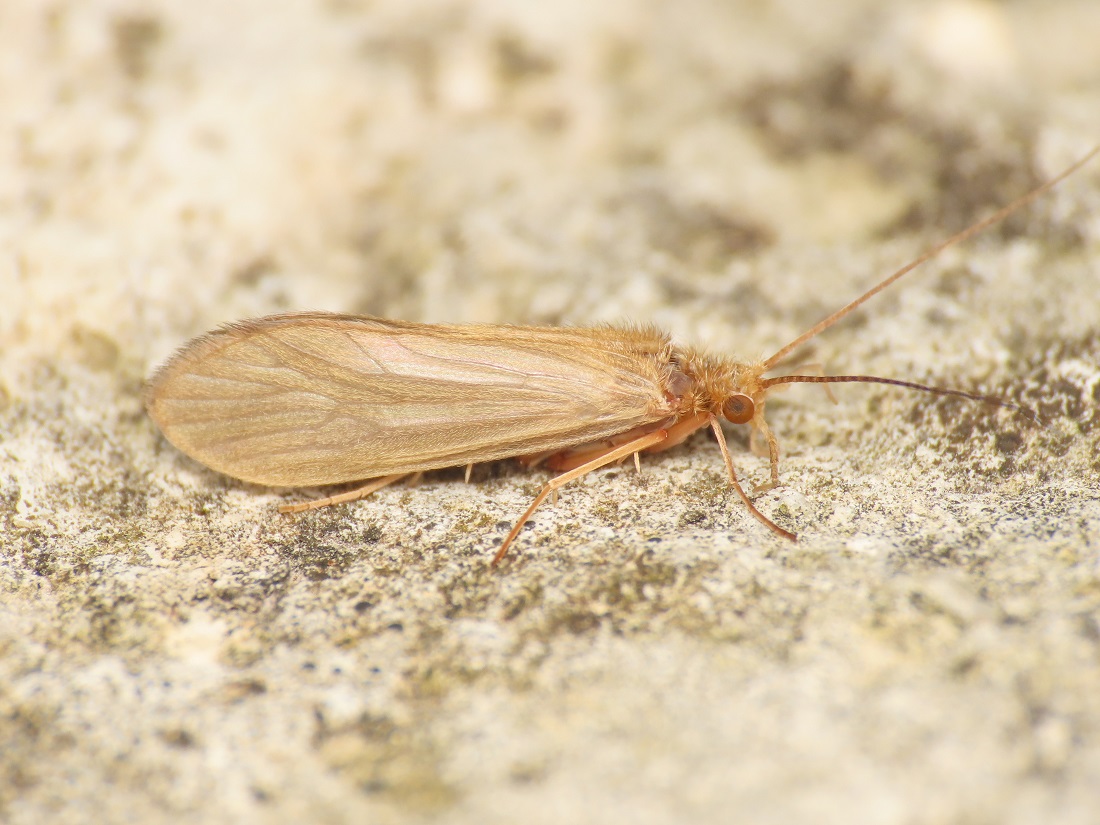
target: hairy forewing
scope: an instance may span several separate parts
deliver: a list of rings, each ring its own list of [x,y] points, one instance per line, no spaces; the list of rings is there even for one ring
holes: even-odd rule
[[[667,391],[671,349],[667,336],[653,329],[553,328],[472,325],[428,325],[322,313],[275,315],[226,326],[185,346],[153,376],[145,392],[148,411],[171,443],[196,460],[236,478],[269,485],[313,486],[458,465],[554,450],[601,439],[668,418],[672,411]]]

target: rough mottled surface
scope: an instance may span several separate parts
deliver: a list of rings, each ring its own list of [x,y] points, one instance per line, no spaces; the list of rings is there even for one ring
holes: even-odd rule
[[[318,308],[422,320],[574,323],[626,319],[655,321],[686,341],[748,356],[767,354],[924,247],[1053,174],[1100,139],[1099,7],[1092,0],[993,2],[808,2],[481,2],[15,0],[0,7],[0,817],[6,822],[600,822],[1089,823],[1100,805],[1100,163],[965,247],[952,250],[813,343],[804,356],[831,372],[873,372],[1022,397],[1048,419],[1042,430],[1004,411],[872,387],[789,391],[768,408],[784,448],[784,485],[756,502],[802,540],[786,544],[753,521],[724,485],[719,454],[705,436],[659,458],[593,474],[537,514],[504,571],[487,569],[494,547],[546,477],[507,463],[433,475],[358,503],[287,519],[274,507],[302,495],[234,484],[181,456],[160,438],[139,404],[142,378],[184,340],[221,322],[280,310]],[[760,481],[766,468],[730,428],[741,470]]]

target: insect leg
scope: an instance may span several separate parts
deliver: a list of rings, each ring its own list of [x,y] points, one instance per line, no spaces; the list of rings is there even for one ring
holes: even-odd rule
[[[613,442],[601,446],[567,450],[550,456],[546,464],[555,471],[568,471],[606,454],[608,450],[622,442]],[[707,414],[701,414],[682,419],[664,428],[668,435],[666,439],[647,449],[647,453],[660,452],[680,444],[697,430],[707,425]],[[634,440],[641,427],[631,431],[629,441]]]
[[[797,540],[796,535],[780,527],[759,511],[745,493],[738,480],[731,456],[720,424],[717,418],[712,415],[708,418],[710,425],[716,436],[732,485],[745,505],[754,516],[778,535],[793,541]],[[777,446],[773,455],[773,473],[777,472]],[[775,445],[774,436],[768,430],[769,443]]]
[[[557,450],[549,450],[522,456],[517,456],[516,460],[526,468],[530,469],[535,467],[553,457],[561,453]]]
[[[582,465],[561,474],[550,480],[537,495],[530,506],[519,519],[498,550],[491,563],[491,567],[496,567],[502,560],[524,525],[543,501],[552,493],[565,484],[590,472],[617,461],[639,451],[660,443],[669,437],[669,430],[660,429],[641,436],[606,452]]]
[[[397,473],[372,480],[363,486],[340,494],[312,501],[280,506],[278,512],[286,514],[297,513],[336,504],[360,499],[411,474],[407,473]]]
[[[695,432],[709,423],[709,416],[705,413],[700,413],[689,418],[681,419],[671,426],[667,428],[669,436],[666,440],[646,450],[647,453],[653,453],[662,452],[683,442]]]
[[[753,430],[750,436],[750,447],[754,453],[758,453],[759,446],[758,437],[764,438],[767,444],[770,467],[770,481],[755,485],[753,490],[754,494],[765,492],[779,486],[779,453],[778,440],[768,425],[763,415],[763,404],[761,403],[757,408],[753,421]]]

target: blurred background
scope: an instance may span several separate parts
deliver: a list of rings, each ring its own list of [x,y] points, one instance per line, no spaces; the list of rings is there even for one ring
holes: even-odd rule
[[[171,450],[143,414],[143,378],[182,342],[223,322],[285,310],[324,309],[425,321],[575,324],[623,320],[658,323],[684,341],[751,358],[766,355],[933,243],[1055,174],[1100,141],[1100,4],[1093,0],[602,0],[3,0],[0,18],[0,819],[8,822],[675,822],[1094,823],[1100,779],[1098,610],[1100,163],[965,247],[950,251],[806,349],[828,372],[868,372],[995,391],[1039,406],[1052,422],[1039,432],[1007,414],[867,388],[842,390],[839,409],[807,389],[769,406],[784,449],[784,486],[760,500],[762,509],[803,532],[802,545],[778,544],[729,497],[713,445],[702,439],[656,460],[642,477],[609,471],[572,487],[523,534],[520,560],[502,577],[485,570],[494,546],[545,478],[507,464],[447,475],[295,521],[273,516],[284,495],[229,482]],[[730,432],[750,479],[765,466]]]

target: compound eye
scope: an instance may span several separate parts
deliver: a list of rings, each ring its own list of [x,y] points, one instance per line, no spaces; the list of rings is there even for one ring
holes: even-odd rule
[[[753,400],[745,394],[738,393],[730,396],[723,405],[722,411],[725,418],[734,424],[743,424],[748,422],[754,417],[755,407]]]

